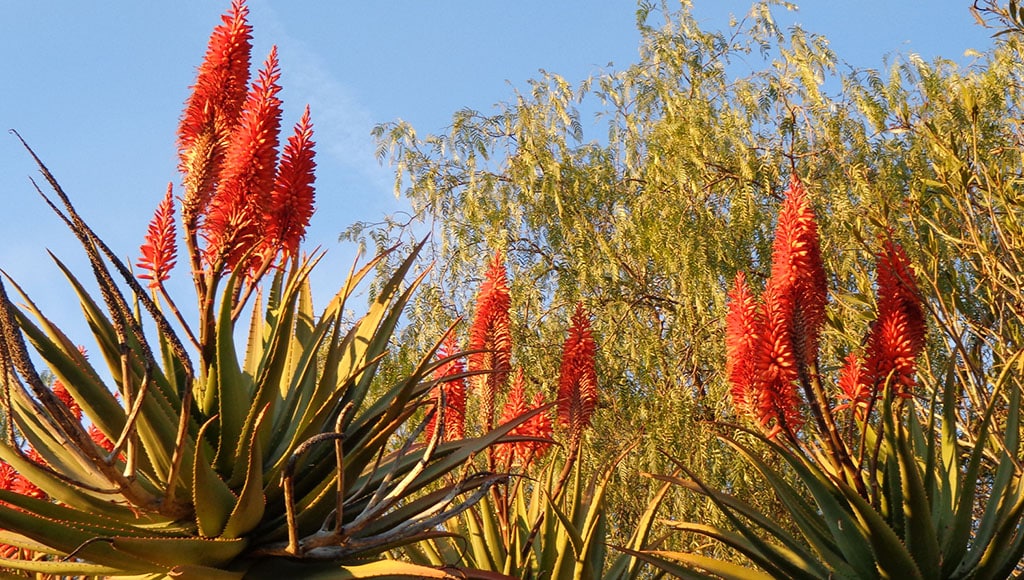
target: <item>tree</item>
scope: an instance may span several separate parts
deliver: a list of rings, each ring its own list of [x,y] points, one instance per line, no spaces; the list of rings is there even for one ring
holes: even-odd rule
[[[760,290],[767,278],[773,222],[790,172],[800,173],[820,220],[829,296],[821,342],[824,360],[840,360],[865,338],[874,306],[870,265],[881,236],[901,242],[920,276],[933,337],[920,365],[922,397],[951,377],[967,385],[974,409],[984,408],[993,381],[1020,346],[1022,232],[1019,219],[1021,148],[1020,38],[1007,33],[971,67],[906,55],[887,68],[843,71],[824,37],[798,28],[781,31],[771,14],[782,2],[760,2],[727,32],[702,31],[685,1],[679,11],[643,2],[636,13],[642,38],[639,64],[573,84],[547,72],[490,114],[469,110],[456,111],[446,133],[422,137],[407,123],[379,125],[379,156],[395,163],[396,189],[412,202],[416,219],[409,224],[392,223],[369,233],[382,246],[426,225],[435,235],[428,253],[437,266],[412,313],[411,329],[442,329],[467,310],[467,293],[495,250],[506,252],[512,263],[513,337],[528,368],[551,369],[567,308],[581,300],[595,316],[602,404],[592,435],[594,465],[607,462],[623,440],[642,439],[642,449],[621,464],[622,484],[609,502],[623,525],[643,509],[633,490],[644,484],[639,472],[669,469],[660,452],[678,455],[713,488],[727,488],[765,509],[776,500],[727,455],[707,420],[737,421],[728,405],[722,334],[726,292],[737,271],[748,270],[751,284]],[[682,495],[667,502],[671,514],[721,524],[705,500]],[[608,135],[584,141],[580,109],[597,109]],[[964,441],[969,444],[978,425],[962,416]],[[363,225],[346,232],[351,238],[368,234]]]

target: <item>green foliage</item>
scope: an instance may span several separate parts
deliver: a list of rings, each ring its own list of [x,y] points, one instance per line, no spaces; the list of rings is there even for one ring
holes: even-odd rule
[[[745,577],[800,578],[1005,578],[1016,570],[1024,553],[1024,480],[1018,464],[1021,391],[1015,388],[1004,394],[1008,372],[993,387],[993,399],[980,418],[980,441],[970,447],[957,440],[956,417],[969,404],[953,384],[945,386],[943,401],[934,401],[922,419],[911,405],[897,407],[890,398],[885,404],[877,430],[868,426],[867,441],[880,456],[866,475],[873,492],[867,498],[821,466],[823,461],[755,435],[791,468],[801,484],[793,485],[780,471],[767,465],[759,453],[729,434],[721,436],[766,479],[798,526],[799,535],[794,536],[778,525],[774,516],[760,512],[742,499],[713,489],[697,478],[660,477],[710,498],[726,515],[737,532],[700,523],[673,522],[675,529],[709,536],[740,552],[770,576],[744,571]],[[692,578],[740,577],[733,564],[698,555],[665,551],[645,551],[640,557],[667,571]],[[994,411],[1005,400],[1009,412],[1002,432],[993,434]],[[992,469],[983,462],[986,452],[999,457]]]
[[[404,122],[378,126],[379,157],[395,163],[397,190],[411,201],[418,217],[435,231],[428,253],[437,266],[412,312],[415,329],[444,328],[456,314],[467,310],[468,291],[490,248],[505,248],[513,264],[514,336],[521,357],[551,369],[558,315],[580,299],[596,316],[603,407],[591,438],[594,466],[606,465],[618,440],[642,439],[641,449],[619,467],[624,484],[608,496],[614,519],[626,528],[644,511],[631,491],[646,486],[638,472],[671,470],[660,451],[679,456],[713,488],[727,488],[767,512],[780,506],[760,480],[746,472],[704,421],[733,418],[726,404],[721,327],[726,287],[738,270],[752,268],[754,281],[766,277],[773,215],[784,176],[794,169],[803,177],[819,216],[831,294],[822,357],[838,361],[865,336],[872,306],[870,278],[865,275],[876,237],[888,231],[910,251],[942,340],[932,342],[921,370],[927,385],[941,385],[947,368],[965,385],[973,409],[985,408],[993,382],[1020,344],[1021,263],[1020,198],[1020,38],[1004,33],[993,49],[964,68],[942,58],[930,63],[911,53],[875,69],[848,69],[821,36],[799,28],[779,29],[773,17],[775,3],[761,2],[725,32],[703,31],[685,3],[679,11],[643,2],[636,13],[642,37],[639,62],[625,70],[604,72],[575,86],[555,73],[545,73],[491,114],[458,110],[445,134],[422,136]],[[711,503],[684,496],[666,499],[667,511],[714,525],[729,526]],[[608,131],[586,141],[581,111],[596,111]],[[408,234],[399,225],[372,232],[378,243]],[[980,422],[958,415],[965,438],[974,441]]]

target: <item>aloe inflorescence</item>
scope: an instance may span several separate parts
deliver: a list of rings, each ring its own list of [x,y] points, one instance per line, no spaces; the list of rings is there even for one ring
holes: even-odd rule
[[[431,350],[400,379],[383,385],[377,374],[403,309],[423,275],[408,281],[418,247],[381,283],[363,316],[349,323],[352,295],[380,258],[353,272],[321,310],[314,310],[308,277],[323,253],[304,254],[300,245],[314,210],[315,148],[312,117],[308,106],[286,140],[279,139],[283,107],[276,47],[272,49],[254,79],[250,79],[252,29],[244,0],[235,0],[213,33],[177,132],[182,188],[168,187],[144,236],[135,272],[87,225],[50,171],[36,158],[57,199],[42,195],[83,244],[99,289],[98,300],[62,261],[56,262],[79,301],[97,347],[91,359],[10,280],[0,286],[0,363],[3,367],[3,404],[8,420],[0,452],[0,566],[11,573],[63,576],[234,578],[318,575],[322,577],[449,577],[453,571],[386,560],[391,550],[433,537],[442,524],[480,500],[505,475],[472,468],[468,461],[528,419],[523,417],[470,438],[441,437],[439,428],[421,444],[420,412],[446,372]],[[180,310],[166,284],[183,261],[196,291],[196,309]],[[6,288],[13,287],[25,306],[16,306]]]

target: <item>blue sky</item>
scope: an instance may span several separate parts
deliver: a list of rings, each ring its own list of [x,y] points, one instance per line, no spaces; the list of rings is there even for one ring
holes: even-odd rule
[[[310,247],[320,244],[332,252],[320,275],[331,286],[319,289],[321,296],[336,289],[353,253],[336,242],[338,234],[354,220],[374,221],[404,206],[392,196],[392,170],[377,164],[369,132],[374,124],[404,118],[422,134],[442,131],[454,111],[466,106],[486,112],[543,69],[560,74],[574,83],[608,68],[622,69],[637,60],[639,36],[634,23],[635,4],[626,0],[583,0],[334,2],[250,0],[251,22],[255,26],[254,61],[262,61],[272,43],[279,45],[286,127],[293,125],[306,102],[311,105],[318,144],[318,211],[306,241]],[[123,255],[134,259],[148,221],[169,180],[177,183],[174,137],[179,115],[210,33],[230,1],[146,2],[0,1],[0,43],[3,86],[0,92],[0,126],[17,129],[43,158],[95,228]],[[841,2],[807,0],[796,13],[775,10],[783,26],[795,23],[828,37],[839,57],[857,67],[881,68],[886,57],[914,52],[927,59],[942,56],[966,63],[965,49],[985,50],[990,44],[989,33],[975,25],[968,11],[969,0],[905,0]],[[12,136],[0,133],[0,264],[57,320],[74,320],[77,309],[45,252],[49,248],[74,265],[83,278],[88,276],[72,238],[34,193],[27,179],[38,172]],[[745,14],[750,2],[734,0],[695,0],[695,13],[710,27],[725,27],[730,14]]]

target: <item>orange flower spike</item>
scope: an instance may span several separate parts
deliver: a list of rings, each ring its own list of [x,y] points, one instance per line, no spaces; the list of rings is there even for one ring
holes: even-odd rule
[[[285,256],[293,256],[297,253],[300,241],[303,237],[314,212],[315,192],[314,187],[315,171],[313,131],[308,105],[303,115],[283,149],[276,182],[270,201],[270,208],[267,224],[268,231],[265,240],[274,245],[272,252],[282,251]]]
[[[547,412],[543,412],[528,420],[524,425],[529,436],[538,438],[551,439],[553,435],[553,428],[551,420]],[[530,462],[541,457],[551,447],[552,443],[539,441],[529,441],[530,449]],[[535,394],[532,402],[531,409],[537,409],[547,404],[541,392]]]
[[[856,354],[850,353],[847,357],[838,377],[839,397],[842,403],[834,408],[836,412],[846,409],[852,409],[858,419],[863,420],[872,395],[867,383],[864,365]]]
[[[445,400],[444,417],[444,428],[442,436],[443,442],[463,439],[465,435],[466,387],[464,378],[449,378],[465,373],[465,366],[461,359],[455,359],[438,367],[434,372],[434,379],[441,382],[432,389],[431,399],[436,402],[440,399],[439,395],[443,391]],[[449,334],[444,341],[438,351],[437,356],[441,359],[447,358],[459,353],[459,347],[454,335]],[[432,439],[438,415],[436,412],[431,418],[425,430],[426,440]]]
[[[757,347],[761,332],[761,324],[757,301],[747,285],[744,272],[739,272],[736,276],[733,289],[729,292],[727,302],[728,311],[726,317],[726,373],[731,386],[730,391],[735,411],[740,415],[749,415],[754,413],[753,404],[754,395],[752,391],[754,380],[754,372],[753,355]]]
[[[47,494],[43,491],[34,483],[19,473],[15,477],[10,489],[12,491],[19,494],[35,498],[44,500],[48,499]],[[46,465],[45,461],[39,453],[34,448],[30,447],[25,451],[25,457],[29,460],[40,465]]]
[[[174,218],[174,202],[172,194],[172,184],[169,183],[165,196],[158,206],[156,211],[149,225],[144,242],[140,248],[140,257],[136,265],[143,271],[138,277],[144,280],[148,280],[150,289],[158,289],[168,277],[176,262],[176,230]]]
[[[762,315],[764,323],[762,335],[753,358],[755,380],[751,391],[754,395],[752,403],[759,423],[772,437],[781,431],[788,431],[794,436],[804,421],[800,412],[801,399],[797,390],[796,382],[799,376],[797,366],[798,360],[789,335],[792,307],[791,298],[770,283],[763,296]]]
[[[807,197],[805,188],[797,176],[792,175],[778,218],[773,246],[771,283],[791,306],[790,332],[799,363],[805,370],[816,363],[820,330],[824,322],[827,297],[827,282],[820,251],[820,244],[815,215]]]
[[[867,374],[869,384],[877,388],[891,378],[897,396],[909,397],[915,384],[916,360],[924,348],[926,326],[913,271],[902,247],[887,240],[878,258],[877,274],[878,288],[878,316],[869,334],[867,346]]]
[[[71,414],[75,419],[80,421],[82,417],[82,411],[79,404],[75,400],[60,379],[55,379],[52,388],[54,395],[67,407]]]
[[[215,28],[210,38],[206,55],[198,71],[192,94],[188,99],[178,131],[178,144],[181,170],[184,174],[185,190],[182,212],[187,231],[192,231],[198,218],[205,210],[218,177],[228,137],[242,110],[246,97],[250,68],[252,27],[247,23],[248,10],[243,0],[234,0],[231,8],[222,18],[223,23]]]
[[[109,453],[114,449],[114,444],[95,424],[91,424],[88,429],[88,434],[94,443]]]
[[[18,477],[17,471],[9,464],[6,461],[0,460],[0,489],[9,491],[13,489],[15,483]]]
[[[511,301],[506,269],[500,251],[493,257],[477,296],[475,317],[470,329],[469,346],[471,353],[468,358],[469,371],[482,371],[486,373],[474,377],[472,383],[481,399],[484,416],[484,428],[488,431],[494,427],[495,404],[498,393],[504,390],[511,367],[511,352],[510,311]]]
[[[926,328],[923,311],[916,282],[916,275],[903,248],[889,239],[883,243],[883,250],[877,258],[878,265],[877,270],[879,298],[879,315],[892,310],[899,310],[904,312],[907,318],[907,339],[914,350],[919,353],[924,348]]]
[[[578,443],[584,429],[589,427],[598,402],[597,382],[595,362],[596,344],[591,331],[589,317],[581,304],[577,304],[568,332],[569,336],[564,343],[558,391],[557,414],[559,424],[569,435],[571,446]]]
[[[516,373],[498,421],[498,425],[507,423],[519,417],[528,412],[527,401],[525,391],[525,379],[521,367]],[[499,463],[508,467],[517,460],[522,460],[530,454],[530,442],[523,441],[519,442],[501,444],[495,447],[495,455]],[[509,436],[529,436],[528,421],[511,430]]]
[[[206,255],[207,263],[213,265],[224,258],[226,269],[233,270],[238,267],[238,262],[262,237],[265,216],[268,210],[276,176],[278,140],[282,113],[280,99],[276,96],[280,91],[279,81],[280,77],[276,47],[273,47],[246,101],[245,108],[230,138],[219,188],[211,201],[203,228],[203,234],[207,241]]]

